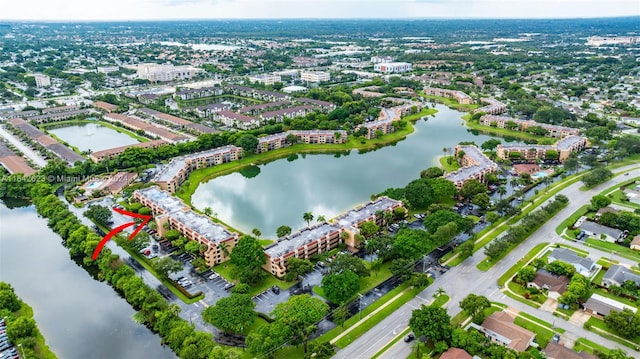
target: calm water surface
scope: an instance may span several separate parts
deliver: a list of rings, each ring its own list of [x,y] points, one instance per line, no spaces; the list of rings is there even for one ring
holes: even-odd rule
[[[296,160],[281,159],[259,167],[260,172],[256,177],[248,178],[239,173],[218,177],[199,186],[192,198],[193,205],[200,210],[210,206],[220,219],[241,231],[250,233],[253,228],[258,228],[264,237],[275,238],[275,229],[281,225],[288,225],[295,230],[306,225],[302,218],[303,213],[310,211],[316,216],[322,215],[329,219],[354,206],[368,201],[371,195],[381,192],[389,187],[400,187],[417,178],[421,170],[438,164],[438,157],[443,155],[443,147],[454,148],[460,141],[474,141],[478,145],[493,137],[485,135],[475,135],[469,132],[461,118],[462,113],[437,105],[439,112],[425,121],[417,121],[415,132],[395,145],[362,154],[355,150],[346,155],[320,154],[302,155]]]
[[[122,146],[131,145],[139,142],[125,134],[116,131],[112,129],[98,124],[88,123],[88,124],[68,126],[48,130],[50,132],[71,145],[76,147],[81,151],[97,151]]]
[[[18,295],[33,307],[35,318],[50,348],[62,359],[133,359],[146,358],[163,359],[176,358],[172,351],[160,345],[160,338],[145,327],[134,322],[132,318],[134,311],[130,305],[105,283],[94,280],[86,271],[71,260],[66,249],[61,243],[60,237],[48,228],[45,220],[37,216],[34,206],[9,209],[0,201],[0,279],[13,285]]]

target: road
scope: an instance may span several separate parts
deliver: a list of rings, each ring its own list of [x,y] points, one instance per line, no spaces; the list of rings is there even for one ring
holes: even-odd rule
[[[640,176],[640,170],[630,170],[638,166],[633,165],[619,169],[619,173],[630,172],[630,177],[620,175],[607,182],[588,191],[580,191],[583,182],[578,182],[564,189],[559,193],[569,197],[569,204],[555,216],[536,231],[523,243],[485,273],[480,272],[475,266],[486,258],[480,251],[435,280],[433,284],[423,291],[416,297],[390,315],[348,346],[337,353],[335,357],[342,359],[371,358],[405,328],[412,311],[431,299],[437,288],[442,287],[451,298],[447,304],[448,312],[452,317],[461,311],[458,302],[471,293],[485,296],[491,300],[503,303],[552,323],[555,318],[555,326],[566,330],[565,335],[584,337],[598,344],[611,348],[619,347],[635,357],[640,357],[640,353],[567,322],[563,319],[554,317],[551,313],[533,308],[507,297],[498,288],[497,279],[540,242],[557,242],[562,239],[555,233],[556,227],[566,218],[584,205],[589,203],[592,196],[615,184],[623,182],[632,176]],[[380,358],[405,358],[411,354],[411,346],[400,340],[383,354]],[[604,256],[628,264],[636,264],[625,258],[585,246],[580,243],[571,243],[572,246],[589,251],[594,259]]]
[[[0,127],[0,137],[4,137],[6,139],[18,149],[26,156],[32,160],[36,164],[42,167],[46,166],[47,162],[38,154],[25,145],[11,134],[4,129],[5,128]]]

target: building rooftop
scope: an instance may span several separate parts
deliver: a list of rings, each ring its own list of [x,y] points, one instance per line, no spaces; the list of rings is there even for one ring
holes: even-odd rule
[[[558,260],[566,263],[575,265],[577,264],[582,266],[590,270],[595,263],[591,259],[578,256],[575,252],[569,249],[565,248],[554,248],[552,252],[550,253],[549,258],[553,258],[554,260]]]
[[[288,236],[284,237],[278,239],[277,243],[269,247],[264,252],[272,258],[276,258],[299,248],[331,233],[342,230],[339,226],[325,222],[313,226],[304,228],[295,232]]]
[[[222,116],[243,122],[250,122],[255,121],[257,120],[253,117],[252,117],[226,110],[224,110],[217,113],[221,116]]]
[[[142,108],[137,110],[142,113],[152,117],[170,122],[179,125],[187,125],[193,122],[178,117],[148,108]]]
[[[224,227],[214,222],[210,218],[196,213],[191,210],[178,210],[180,211],[171,212],[170,216],[180,223],[184,224],[187,227],[196,232],[211,242],[218,243],[231,237],[234,235]]]
[[[124,152],[128,148],[132,147],[136,147],[145,148],[158,146],[163,145],[168,143],[163,140],[153,140],[151,141],[138,143],[136,144],[116,147],[99,151],[92,152],[91,156],[97,158],[114,154],[118,154]]]
[[[353,227],[373,215],[379,211],[385,211],[395,206],[403,205],[401,202],[384,196],[378,198],[374,201],[348,211],[336,218],[338,224],[343,227]]]
[[[544,354],[545,354],[547,358],[560,359],[598,359],[597,356],[583,351],[577,352],[553,341],[550,341],[544,350]]]
[[[579,228],[596,234],[605,234],[612,237],[616,239],[620,238],[623,232],[621,230],[602,225],[591,221],[586,220],[580,224]]]
[[[531,282],[536,284],[538,287],[562,294],[567,290],[568,285],[570,281],[567,276],[557,276],[543,269],[537,271],[535,276]]]
[[[535,333],[532,332],[519,326],[514,323],[514,318],[509,314],[505,312],[496,312],[487,317],[482,324],[482,327],[496,334],[502,338],[499,339],[509,347],[519,352],[526,350],[530,343],[535,337]]]
[[[578,136],[570,135],[572,136],[567,136],[560,140],[556,143],[556,148],[560,150],[568,150],[573,146],[581,142],[587,140],[583,137]]]
[[[247,106],[241,108],[237,110],[237,112],[242,113],[249,113],[253,111],[258,111],[263,110],[274,107],[286,106],[292,103],[288,101],[275,101],[277,102],[272,102],[266,103]]]
[[[265,112],[261,114],[261,117],[266,118],[274,117],[279,116],[290,114],[294,114],[299,112],[302,111],[309,111],[314,109],[314,107],[309,105],[303,105],[301,106],[297,106],[273,111]]]
[[[213,156],[217,154],[222,154],[231,151],[237,151],[241,148],[231,145],[215,148],[209,150],[195,153],[179,157],[173,159],[155,175],[154,181],[159,182],[170,182],[182,170],[187,166],[188,162],[202,158]]]
[[[289,133],[287,132],[282,132],[280,133],[272,134],[267,136],[259,137],[258,139],[258,143],[261,144],[270,142],[270,141],[282,139],[286,138]]]
[[[640,286],[640,275],[639,275],[627,268],[621,265],[612,265],[606,272],[603,277],[603,280],[609,280],[614,281],[621,284],[628,280],[633,282]]]
[[[307,98],[297,98],[296,101],[304,103],[308,103],[314,105],[325,107],[330,107],[334,106],[334,104],[330,102],[318,100]]]
[[[173,196],[169,193],[160,189],[160,188],[155,186],[142,189],[136,191],[157,205],[162,208],[165,213],[170,213],[188,208],[181,200]]]
[[[465,155],[469,157],[475,164],[463,167],[453,172],[449,173],[445,176],[446,179],[455,183],[462,182],[484,171],[497,168],[497,164],[491,160],[486,156],[475,146],[464,145],[459,147],[460,150],[464,151]]]
[[[601,295],[597,294],[593,294],[587,301],[584,305],[584,309],[590,309],[598,313],[606,316],[612,311],[621,311],[626,308],[631,310],[634,314],[638,309],[633,307],[617,301],[613,299],[605,297]]]

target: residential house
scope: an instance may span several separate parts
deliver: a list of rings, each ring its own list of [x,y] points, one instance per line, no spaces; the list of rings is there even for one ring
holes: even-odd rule
[[[577,352],[553,341],[550,341],[543,351],[547,359],[598,359],[598,356],[583,351]]]
[[[626,267],[621,265],[613,265],[607,270],[602,279],[602,285],[608,288],[611,286],[621,286],[624,282],[628,281],[632,281],[638,286],[640,286],[640,275],[632,271]]]
[[[473,323],[470,326],[479,330],[485,334],[491,341],[496,342],[516,351],[523,352],[530,346],[537,347],[537,345],[534,341],[536,334],[515,324],[513,316],[506,312],[495,312],[485,319],[480,327]]]
[[[440,355],[439,359],[473,359],[473,357],[463,349],[456,348],[452,347]]]
[[[626,233],[618,229],[605,226],[588,220],[584,220],[578,227],[584,232],[588,235],[605,241],[614,243],[619,242],[626,237]]]
[[[556,299],[567,290],[570,279],[566,276],[557,276],[543,269],[537,271],[535,276],[532,281],[526,285],[530,288],[536,288],[539,290],[547,290],[549,293],[549,297]]]
[[[592,315],[596,317],[604,317],[608,315],[613,311],[621,312],[624,308],[631,310],[634,314],[638,309],[620,302],[610,298],[594,293],[583,305],[585,311]]]
[[[593,273],[596,268],[596,263],[588,258],[584,258],[579,256],[573,251],[569,249],[565,248],[558,247],[553,249],[551,253],[548,256],[548,260],[550,263],[557,260],[563,262],[573,265],[576,270],[576,272],[587,277],[588,277]]]

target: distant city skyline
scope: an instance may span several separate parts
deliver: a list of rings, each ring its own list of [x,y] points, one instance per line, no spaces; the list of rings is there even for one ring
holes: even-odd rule
[[[370,19],[405,19],[428,18],[463,19],[526,19],[549,18],[581,18],[635,16],[640,15],[640,1],[635,0],[465,0],[263,0],[58,0],[23,0],[4,2],[0,20],[51,21],[165,20],[228,19],[282,19],[305,18],[334,19],[347,18]]]

